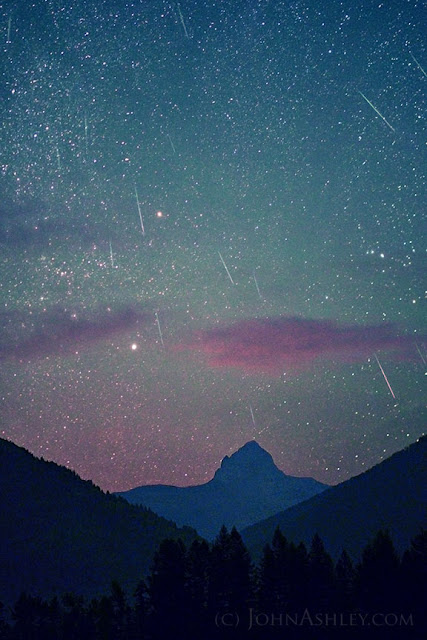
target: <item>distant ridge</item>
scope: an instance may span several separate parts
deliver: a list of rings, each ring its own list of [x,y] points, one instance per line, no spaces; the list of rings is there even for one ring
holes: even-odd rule
[[[311,478],[299,478],[288,476],[277,468],[271,455],[254,440],[248,442],[231,456],[225,456],[213,479],[205,484],[182,488],[164,485],[154,485],[142,486],[119,494],[131,503],[145,505],[157,513],[175,522],[180,526],[185,524],[195,528],[199,534],[209,539],[214,539],[223,523],[229,528],[235,526],[239,530],[247,526],[325,490],[327,486]]]
[[[255,557],[259,557],[265,544],[270,541],[277,526],[287,538],[297,543],[303,541],[309,545],[314,533],[319,534],[329,552],[336,558],[344,547],[354,558],[358,558],[365,545],[372,539],[379,529],[388,529],[398,550],[402,551],[408,547],[411,539],[420,532],[420,528],[427,528],[427,436],[423,436],[418,441],[393,455],[369,470],[301,503],[245,529],[241,533],[246,544]]]
[[[73,472],[59,465],[36,458],[26,450],[4,439],[0,439],[0,602],[7,603],[15,601],[22,591],[45,597],[72,591],[77,594],[91,597],[109,592],[112,579],[118,580],[124,588],[132,590],[149,570],[156,547],[165,538],[181,538],[189,544],[197,534],[188,528],[179,530],[175,525],[149,511],[130,504],[116,496],[104,493],[90,482],[82,480]]]

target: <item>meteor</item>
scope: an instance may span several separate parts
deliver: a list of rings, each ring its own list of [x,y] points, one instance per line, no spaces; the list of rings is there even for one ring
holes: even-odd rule
[[[137,205],[140,221],[141,228],[142,232],[142,235],[145,236],[145,232],[142,215],[138,194],[136,187],[135,188],[135,193]]]
[[[358,91],[359,93],[364,99],[371,107],[381,118],[390,129],[394,132],[395,132],[395,130],[392,126],[386,119],[372,103],[362,92]]]
[[[84,117],[84,129],[85,145],[86,157],[88,153],[88,122],[86,114]]]
[[[160,338],[161,343],[164,348],[164,343],[162,333],[160,324],[157,311],[156,313],[155,311],[155,316],[157,325]]]
[[[235,284],[233,280],[225,262],[220,252],[218,251],[219,256],[224,267],[229,278],[233,285]]]
[[[171,137],[168,133],[167,136],[171,145],[172,149],[174,154],[176,154],[176,150]]]
[[[410,51],[410,54],[412,58],[421,71],[426,78],[427,76],[427,74],[421,65],[412,53]]]
[[[56,146],[56,151],[57,165],[58,171],[61,171],[61,160],[58,146]]]
[[[189,36],[184,20],[180,7],[179,3],[177,3],[177,8],[180,20],[186,37],[189,38]]]
[[[256,427],[256,426],[253,410],[251,405],[249,405],[249,407],[251,415],[252,421],[254,426]]]
[[[261,300],[263,300],[262,295],[261,295],[257,280],[255,272],[255,269],[253,272],[253,277],[258,294]]]
[[[396,398],[396,397],[391,386],[387,377],[382,366],[381,365],[379,360],[376,354],[374,354],[374,356],[377,362],[383,376],[392,395],[395,400]]]
[[[427,364],[426,360],[421,351],[417,343],[415,343],[416,348],[424,365],[427,365]]]

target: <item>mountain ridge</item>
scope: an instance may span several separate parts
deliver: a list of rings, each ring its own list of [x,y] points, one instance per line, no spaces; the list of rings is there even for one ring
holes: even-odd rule
[[[240,529],[324,490],[327,486],[311,478],[298,478],[287,475],[276,466],[270,453],[263,449],[256,441],[252,439],[231,455],[224,457],[213,478],[204,484],[185,487],[179,487],[168,485],[145,485],[117,494],[134,504],[142,504],[180,525],[185,524],[195,528],[199,534],[209,539],[214,539],[223,523],[229,528],[233,526]]]
[[[300,503],[242,530],[243,539],[254,557],[259,557],[265,544],[271,540],[277,526],[287,538],[297,543],[301,541],[309,545],[314,533],[319,534],[329,552],[337,559],[343,548],[354,558],[358,558],[362,550],[379,529],[388,529],[398,550],[402,551],[409,546],[410,540],[423,528],[427,528],[427,435],[423,435],[414,443],[364,472],[326,490]]]
[[[22,447],[0,437],[0,499],[2,511],[0,522],[0,601],[13,602],[22,591],[47,596],[70,591],[80,595],[92,597],[109,591],[112,579],[118,580],[124,588],[132,590],[148,570],[158,545],[164,538],[181,538],[191,543],[198,535],[188,527],[181,529],[149,510],[133,505],[118,497],[104,492],[90,481],[81,479],[74,471],[36,457]]]

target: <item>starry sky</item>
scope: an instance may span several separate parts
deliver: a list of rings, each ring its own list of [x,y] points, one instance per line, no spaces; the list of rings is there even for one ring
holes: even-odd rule
[[[68,466],[106,490],[117,491],[152,482],[187,486],[209,481],[222,459],[255,437],[286,473],[334,484],[362,472],[418,438],[425,427],[427,345],[423,283],[425,272],[425,99],[427,59],[422,2],[365,0],[119,0],[36,0],[27,4],[16,0],[0,4],[0,127],[0,435],[47,459]]]

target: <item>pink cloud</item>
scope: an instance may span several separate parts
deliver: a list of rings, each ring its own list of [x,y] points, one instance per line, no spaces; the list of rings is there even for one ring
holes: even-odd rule
[[[388,351],[401,358],[407,356],[408,351],[414,349],[414,340],[407,336],[400,336],[393,325],[341,325],[333,321],[308,319],[298,317],[280,316],[275,318],[255,318],[244,320],[228,326],[218,327],[198,332],[188,344],[181,348],[199,352],[207,356],[208,364],[212,367],[222,367],[237,368],[247,371],[271,372],[307,368],[316,360],[336,360],[350,362],[362,361],[377,351]]]
[[[152,321],[152,315],[132,307],[128,307],[117,311],[101,310],[94,316],[81,318],[71,315],[63,309],[55,308],[44,314],[40,313],[31,315],[13,313],[0,315],[0,360],[7,359],[28,360],[50,356],[71,354],[76,351],[96,343],[127,332]],[[28,333],[23,329],[16,335],[11,335],[12,326],[22,327],[29,326]]]

